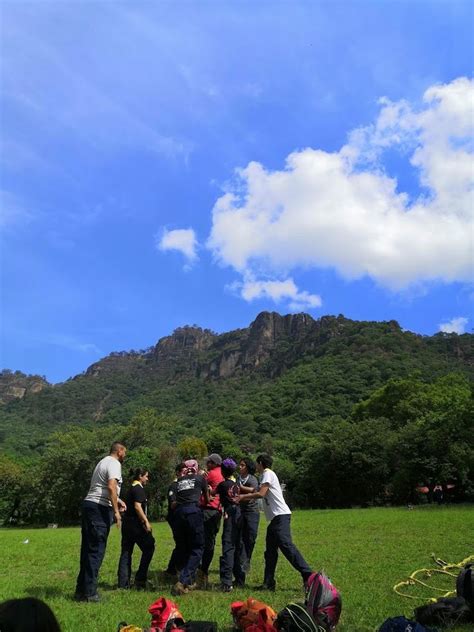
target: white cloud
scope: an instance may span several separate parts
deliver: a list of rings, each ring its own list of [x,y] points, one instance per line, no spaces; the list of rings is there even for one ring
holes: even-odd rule
[[[193,228],[187,229],[179,229],[168,231],[166,228],[157,242],[158,249],[162,251],[176,250],[182,253],[190,264],[194,263],[197,258],[197,249],[198,243]]]
[[[468,322],[468,319],[464,317],[453,317],[450,321],[443,323],[439,323],[439,329],[441,332],[462,334],[465,332],[465,328]]]
[[[277,290],[258,278],[279,278],[298,268],[333,268],[345,279],[356,279],[369,276],[382,286],[397,290],[428,281],[469,281],[472,277],[473,264],[472,131],[472,104],[474,96],[474,82],[461,77],[449,84],[432,86],[425,92],[423,105],[417,110],[405,101],[394,103],[382,98],[380,113],[374,125],[353,131],[344,147],[334,153],[308,148],[289,154],[284,170],[270,172],[256,161],[237,171],[237,181],[215,204],[212,215],[212,229],[207,243],[217,261],[235,269],[244,279],[242,296],[266,296],[275,300],[282,300]],[[411,166],[425,192],[414,199],[397,190],[397,181],[384,173],[383,158],[387,147],[409,154]],[[255,279],[249,286],[246,277]]]
[[[247,279],[241,284],[237,286],[243,299],[249,302],[257,299],[268,298],[277,303],[290,300],[289,307],[292,311],[298,311],[320,307],[322,303],[320,296],[309,293],[305,291],[299,291],[292,277],[282,281],[264,281],[252,279]]]
[[[65,334],[58,334],[54,334],[46,335],[44,338],[45,342],[52,345],[83,353],[102,354],[101,350],[93,343],[84,342],[72,336]]]

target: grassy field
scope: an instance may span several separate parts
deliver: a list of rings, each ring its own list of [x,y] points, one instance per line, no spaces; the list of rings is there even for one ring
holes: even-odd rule
[[[324,569],[343,594],[343,612],[338,631],[343,632],[371,632],[376,630],[386,618],[399,615],[412,616],[413,608],[426,602],[423,596],[431,597],[437,594],[418,590],[419,598],[413,600],[395,595],[392,586],[418,568],[432,567],[431,554],[451,562],[457,562],[474,553],[474,506],[427,507],[410,510],[403,508],[387,508],[343,510],[298,511],[293,514],[292,525],[294,540],[310,564],[316,569]],[[170,597],[170,584],[163,580],[162,572],[172,548],[172,540],[166,522],[153,525],[157,548],[151,567],[151,578],[157,589],[150,592],[124,592],[116,589],[116,572],[120,543],[120,532],[114,528],[111,532],[106,555],[100,574],[99,590],[103,599],[101,604],[75,603],[72,599],[78,567],[80,532],[79,528],[39,529],[5,529],[0,531],[0,556],[3,571],[0,580],[0,599],[34,596],[44,599],[56,613],[64,632],[81,631],[115,632],[118,622],[122,620],[142,626],[150,625],[147,607],[160,595]],[[289,602],[302,599],[301,579],[282,556],[279,560],[277,571],[277,589],[275,593],[255,593],[252,589],[262,582],[264,540],[266,525],[263,517],[247,589],[235,590],[231,595],[220,593],[216,590],[200,591],[175,599],[186,619],[208,619],[218,621],[220,631],[231,628],[229,603],[252,595],[264,600],[277,610]],[[218,584],[219,540],[211,572],[211,580]],[[454,587],[454,580],[435,577],[431,582],[448,590]],[[451,630],[467,632],[472,630],[472,624]]]

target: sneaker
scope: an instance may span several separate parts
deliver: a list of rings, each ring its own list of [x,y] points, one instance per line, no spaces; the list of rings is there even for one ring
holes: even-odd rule
[[[97,603],[101,601],[100,597],[98,593],[93,594],[95,595],[90,595],[86,597],[86,601],[88,602]]]
[[[80,602],[87,602],[96,603],[101,601],[100,597],[98,593],[96,593],[93,595],[84,595],[79,593],[75,593],[74,596],[74,600]]]
[[[187,584],[186,586],[189,591],[192,591],[198,589],[198,584],[195,582],[191,584]]]
[[[85,595],[81,593],[76,592],[73,597],[74,600],[78,602],[90,602],[94,603],[100,601],[100,597],[98,593],[96,593],[93,595]]]
[[[264,591],[275,592],[276,588],[276,584],[266,585],[268,584],[263,584],[255,588],[255,590],[260,591]]]
[[[228,593],[233,591],[233,586],[231,585],[221,584],[220,589],[223,592]]]
[[[187,586],[178,581],[173,587],[172,586],[171,592],[173,595],[178,596],[183,595],[189,593],[189,590]]]

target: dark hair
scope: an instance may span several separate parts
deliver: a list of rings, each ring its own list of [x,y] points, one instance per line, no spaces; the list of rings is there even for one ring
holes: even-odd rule
[[[0,604],[0,628],[2,632],[62,632],[59,624],[54,614],[48,605],[44,602],[35,598],[29,597],[20,599],[11,599]]]
[[[118,452],[121,448],[125,448],[124,444],[118,441],[114,441],[116,442],[113,442],[110,448],[110,454],[113,454]]]
[[[186,467],[184,461],[180,461],[175,467],[175,473],[178,474]]]
[[[247,457],[240,458],[240,462],[243,462],[245,465],[249,474],[254,475],[256,470],[255,463],[251,458]]]
[[[259,455],[256,460],[257,462],[265,468],[271,468],[273,461],[272,457],[269,455],[264,453],[264,454]]]
[[[130,469],[129,473],[130,477],[134,480],[137,480],[142,476],[149,472],[148,468],[140,467],[136,467],[138,468],[134,468]]]

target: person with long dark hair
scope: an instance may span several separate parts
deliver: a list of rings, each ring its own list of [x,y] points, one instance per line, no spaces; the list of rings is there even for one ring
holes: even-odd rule
[[[123,517],[122,528],[121,554],[118,567],[118,587],[126,589],[132,587],[136,589],[146,589],[148,570],[155,548],[155,540],[152,534],[152,529],[147,514],[147,499],[144,488],[148,484],[149,474],[147,468],[137,468],[130,471],[132,478],[132,485],[126,497],[127,508]],[[136,573],[133,587],[131,583],[131,575],[133,550],[135,545],[139,547],[142,553],[139,567]]]
[[[241,535],[240,562],[243,572],[247,574],[249,572],[251,559],[257,537],[260,517],[259,504],[259,500],[254,499],[248,502],[244,502],[240,504],[241,514]],[[255,492],[258,488],[258,481],[255,476],[256,466],[253,460],[247,457],[240,459],[239,468],[239,475],[237,481],[240,487],[241,494],[250,493]]]

